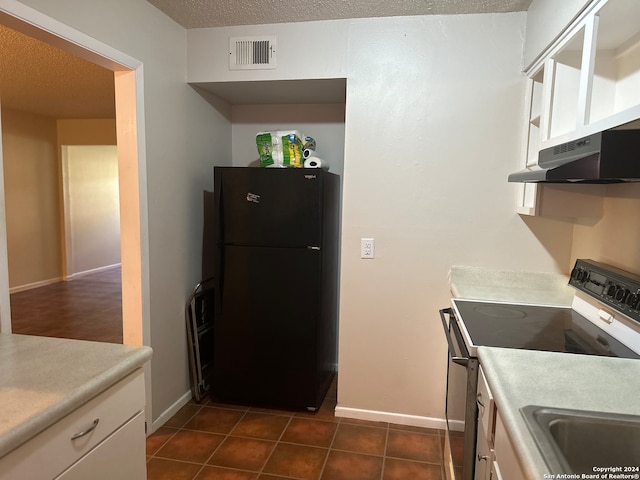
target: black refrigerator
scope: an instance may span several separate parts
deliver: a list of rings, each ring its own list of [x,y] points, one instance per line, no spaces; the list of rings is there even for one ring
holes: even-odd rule
[[[216,296],[212,347],[213,353],[210,381],[211,395],[219,401],[284,408],[315,410],[319,408],[336,371],[339,240],[339,177],[321,169],[289,169],[246,167],[214,167],[214,229],[213,270]]]

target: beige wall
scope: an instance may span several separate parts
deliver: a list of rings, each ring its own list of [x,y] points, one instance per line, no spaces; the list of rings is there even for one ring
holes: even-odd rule
[[[62,277],[61,217],[59,206],[59,181],[56,127],[55,119],[4,109],[2,109],[2,141],[5,185],[5,200],[9,272],[10,287],[36,285],[58,280]]]
[[[596,220],[583,220],[575,225],[574,229],[572,255],[572,263],[577,258],[586,258],[607,263],[640,275],[640,184],[615,184],[607,186],[607,194],[604,201],[604,214],[602,219]]]
[[[59,119],[57,122],[57,131],[58,145],[115,145],[117,144],[115,119]]]
[[[115,119],[56,120],[51,118],[3,108],[2,114],[5,191],[10,288],[14,291],[26,289],[61,280],[67,275],[119,262],[119,248],[114,252],[112,247],[107,257],[104,248],[91,254],[86,252],[81,255],[83,259],[74,270],[65,273],[65,242],[61,176],[61,146],[66,144],[77,145],[115,145]]]

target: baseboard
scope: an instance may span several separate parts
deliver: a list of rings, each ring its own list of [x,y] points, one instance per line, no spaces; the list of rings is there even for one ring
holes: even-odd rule
[[[62,277],[58,277],[46,280],[45,280],[23,285],[12,287],[9,289],[9,293],[11,294],[29,290],[49,285],[64,281]]]
[[[120,263],[99,267],[92,269],[74,273],[70,275],[67,275],[66,279],[71,280],[82,277],[88,275],[98,273],[116,268],[121,267],[121,263]]]
[[[446,425],[445,419],[419,416],[388,412],[360,409],[347,407],[343,407],[338,405],[335,410],[335,416],[339,417],[396,424],[403,425],[444,430]]]
[[[61,282],[76,279],[84,276],[109,270],[120,267],[122,263],[114,264],[76,273],[68,276],[66,278],[58,277],[23,285],[16,286],[9,289],[9,293],[12,294],[37,288],[42,287]]]
[[[159,416],[156,420],[152,422],[150,431],[147,431],[147,436],[153,433],[162,426],[172,417],[185,405],[191,400],[192,394],[190,390],[183,395]]]

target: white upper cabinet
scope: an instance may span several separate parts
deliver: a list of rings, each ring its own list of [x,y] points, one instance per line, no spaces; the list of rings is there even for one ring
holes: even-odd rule
[[[591,78],[592,82],[590,108],[588,124],[619,116],[623,123],[639,116],[638,106],[640,106],[640,2],[636,0],[609,0],[594,15],[594,22],[597,26],[597,33],[594,44],[594,70]]]
[[[545,148],[576,139],[595,132],[627,123],[640,118],[640,20],[640,0],[593,0],[535,63],[530,66],[526,73],[535,86],[540,82],[542,94],[534,88],[526,94],[531,96],[532,113],[529,122],[534,118],[534,105],[541,116],[537,122],[539,126],[539,148]],[[527,164],[531,164],[531,154],[527,154]],[[535,150],[535,145],[531,145],[530,150]]]
[[[537,165],[539,150],[562,144],[602,130],[640,120],[640,20],[640,0],[594,0],[587,5],[575,19],[527,69],[528,83],[525,101],[525,123],[523,153],[523,166]],[[569,188],[551,185],[523,184],[520,188],[517,212],[526,215],[556,215],[574,217],[599,217],[602,212],[601,200],[597,198],[603,190],[600,186],[574,185]],[[542,201],[543,194],[547,196],[546,201]]]
[[[580,111],[583,107],[584,96],[580,88],[583,69],[584,28],[580,28],[561,49],[545,62],[544,71],[549,83],[550,93],[548,112],[547,124],[548,128],[542,131],[544,141],[575,131],[580,125]]]

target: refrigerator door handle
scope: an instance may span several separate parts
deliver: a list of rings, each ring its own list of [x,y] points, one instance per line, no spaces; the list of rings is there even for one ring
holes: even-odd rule
[[[307,249],[310,250],[317,250],[319,251],[321,249],[320,246],[307,246]]]

